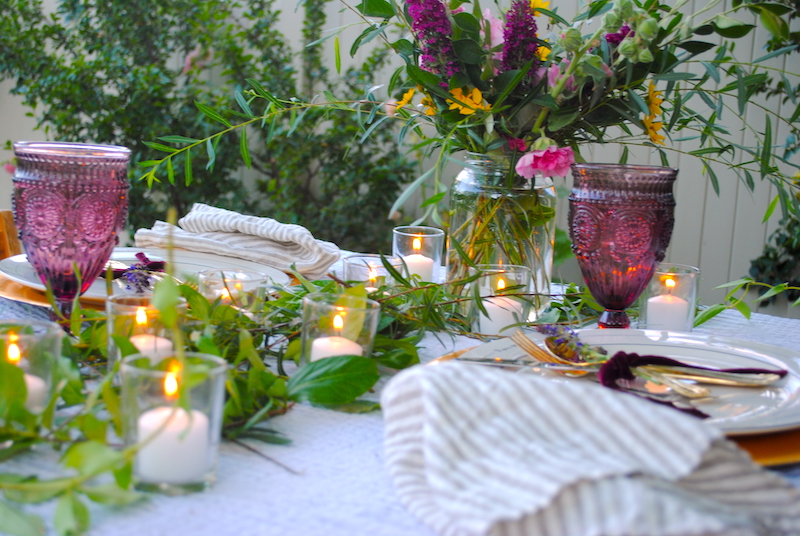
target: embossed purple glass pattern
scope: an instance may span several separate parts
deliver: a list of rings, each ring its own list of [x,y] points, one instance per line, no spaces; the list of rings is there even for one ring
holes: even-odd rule
[[[13,205],[15,221],[29,261],[43,282],[51,287],[60,309],[65,314],[70,312],[73,298],[85,291],[103,269],[119,239],[127,217],[129,184],[127,170],[131,150],[124,147],[56,142],[19,142],[14,144],[17,166],[14,177]]]
[[[677,175],[677,169],[661,167],[611,164],[572,164],[574,184],[569,200],[569,227],[575,253],[585,281],[593,297],[606,309],[599,319],[599,328],[627,328],[631,324],[625,311],[639,296],[649,281],[658,263],[663,260],[673,230],[675,201],[672,192],[672,187]]]

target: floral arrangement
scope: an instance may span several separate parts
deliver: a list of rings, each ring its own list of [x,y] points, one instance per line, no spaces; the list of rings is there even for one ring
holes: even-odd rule
[[[699,139],[699,148],[689,153],[703,160],[706,171],[716,190],[719,184],[713,168],[719,164],[732,168],[752,188],[754,174],[783,185],[785,177],[778,167],[799,167],[772,153],[771,120],[787,121],[766,109],[766,133],[744,124],[759,142],[751,148],[735,143],[717,122],[724,111],[742,114],[748,99],[763,84],[771,83],[770,75],[784,77],[784,87],[794,92],[784,73],[757,64],[793,50],[790,45],[747,64],[733,58],[733,41],[748,34],[758,21],[775,36],[789,34],[784,17],[792,8],[783,2],[735,1],[726,9],[720,0],[712,0],[692,14],[682,9],[687,2],[682,0],[669,5],[652,0],[598,0],[591,2],[571,23],[561,18],[549,0],[511,0],[509,8],[496,14],[474,2],[431,0],[406,0],[405,4],[371,0],[357,6],[364,19],[383,18],[381,25],[372,21],[362,36],[381,33],[406,63],[404,72],[397,72],[389,89],[399,96],[394,115],[407,120],[401,138],[414,126],[427,124],[435,127],[435,136],[424,129],[415,130],[423,140],[414,147],[440,151],[437,169],[441,170],[448,154],[463,150],[474,153],[507,155],[520,177],[567,175],[571,162],[581,159],[580,144],[608,142],[649,146],[660,153],[663,164],[668,164],[666,142]],[[388,29],[399,28],[403,37],[392,41]],[[437,172],[434,196],[445,191]],[[703,65],[704,75],[691,72],[692,65]],[[721,83],[724,76],[732,76],[735,82],[725,85]],[[784,206],[793,200],[781,189]],[[714,55],[703,61],[701,55],[715,51]]]

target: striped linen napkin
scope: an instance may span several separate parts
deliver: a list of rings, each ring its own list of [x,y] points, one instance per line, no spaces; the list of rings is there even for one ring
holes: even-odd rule
[[[167,246],[171,231],[175,246],[185,250],[218,254],[257,262],[287,272],[293,263],[299,272],[312,279],[323,277],[328,268],[340,258],[340,250],[335,244],[315,239],[309,230],[299,225],[281,223],[273,219],[245,215],[196,202],[187,215],[180,219],[177,227],[164,222],[157,222],[152,229],[139,229],[134,235],[136,246],[144,248],[151,247],[162,248]]]
[[[445,362],[439,365],[414,367],[395,376],[382,391],[386,461],[402,504],[441,536],[484,535],[568,536],[777,535],[800,534],[800,492],[779,476],[759,467],[721,432],[681,412],[585,382],[563,383],[525,374],[513,374],[488,367]]]

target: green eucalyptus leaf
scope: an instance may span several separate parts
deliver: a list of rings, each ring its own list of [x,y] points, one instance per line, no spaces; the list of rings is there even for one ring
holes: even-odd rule
[[[88,529],[90,521],[90,513],[86,506],[74,492],[67,492],[59,498],[56,508],[54,523],[56,530],[60,536],[79,536],[85,533]]]
[[[360,13],[368,17],[373,17],[387,19],[394,16],[395,12],[391,4],[385,0],[362,0],[362,2],[356,7]]]
[[[116,506],[122,506],[134,503],[144,499],[144,495],[131,490],[122,488],[113,482],[104,484],[90,486],[84,485],[78,490],[87,496],[88,498],[97,503]]]
[[[26,513],[17,507],[4,501],[0,501],[0,532],[13,536],[44,536],[47,532],[44,524],[40,517]]]
[[[296,374],[289,379],[287,386],[289,398],[296,401],[307,401],[313,404],[330,405],[348,404],[369,390],[380,379],[376,363],[370,359],[358,356],[335,356],[308,363],[301,367]]]
[[[345,413],[360,414],[372,412],[380,409],[380,403],[371,401],[361,400],[356,400],[346,404],[326,406],[329,409]]]
[[[123,461],[123,457],[120,452],[98,441],[88,441],[74,444],[67,450],[62,458],[62,463],[67,467],[76,468],[82,475],[94,475],[104,471],[113,469]]]
[[[678,43],[677,46],[689,52],[694,55],[700,54],[709,50],[718,45],[711,43],[700,41],[683,41],[685,42]]]

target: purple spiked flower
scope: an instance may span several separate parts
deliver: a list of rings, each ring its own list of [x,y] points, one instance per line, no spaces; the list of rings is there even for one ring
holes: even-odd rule
[[[421,45],[422,51],[422,62],[421,67],[436,74],[449,77],[460,71],[459,65],[452,46],[452,27],[445,7],[441,0],[407,0],[408,12],[412,20],[412,29]],[[446,81],[443,85],[447,85]]]
[[[629,25],[625,24],[620,28],[618,32],[606,34],[605,38],[608,43],[613,46],[619,45],[624,39],[627,36],[631,33],[631,29]]]
[[[538,48],[536,37],[537,27],[533,13],[531,9],[529,0],[514,0],[511,5],[506,15],[506,23],[504,31],[504,43],[501,70],[505,71],[521,69],[533,58],[534,62],[522,84],[528,88],[536,81],[535,72],[539,62],[536,58],[536,52]]]

